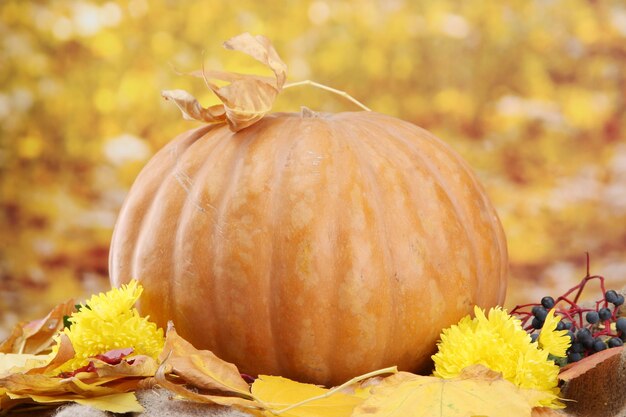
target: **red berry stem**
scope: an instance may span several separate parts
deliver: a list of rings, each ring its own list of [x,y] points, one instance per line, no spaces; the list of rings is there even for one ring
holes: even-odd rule
[[[559,325],[571,332],[570,336],[574,342],[568,352],[568,357],[566,361],[574,362],[606,348],[623,345],[626,340],[626,331],[619,314],[619,310],[624,303],[624,296],[617,294],[615,290],[606,291],[604,276],[590,274],[590,267],[589,254],[587,253],[586,275],[582,278],[580,282],[555,299],[549,296],[544,297],[540,303],[529,303],[516,306],[510,313],[519,317],[524,329],[530,334],[538,332],[543,328],[547,310],[554,309],[555,315],[560,316],[563,325]],[[584,307],[578,304],[585,291],[589,289],[590,281],[598,281],[602,296],[599,300],[590,303],[590,307]],[[613,324],[617,330],[611,329]],[[621,325],[616,324],[621,321]]]

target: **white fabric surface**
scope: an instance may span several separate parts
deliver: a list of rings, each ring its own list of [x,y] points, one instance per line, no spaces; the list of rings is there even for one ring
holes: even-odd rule
[[[132,417],[245,417],[249,417],[252,415],[235,409],[227,407],[193,403],[191,402],[171,399],[173,394],[171,392],[161,389],[154,389],[137,392],[137,396],[139,401],[146,410],[141,413],[133,413]],[[114,417],[116,414],[105,412],[89,407],[76,404],[72,404],[60,408],[54,415],[54,417]]]

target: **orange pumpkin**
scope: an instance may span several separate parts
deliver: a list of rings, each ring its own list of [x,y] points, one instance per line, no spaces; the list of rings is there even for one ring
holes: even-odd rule
[[[234,133],[225,124],[203,127],[180,135],[157,154],[138,176],[120,213],[111,246],[110,269],[112,283],[117,286],[137,277],[145,289],[138,308],[162,326],[172,319],[179,333],[199,348],[211,350],[221,358],[236,364],[243,373],[280,375],[301,381],[332,385],[372,370],[393,365],[415,372],[428,367],[441,330],[470,313],[475,304],[486,308],[503,302],[506,287],[507,253],[505,238],[497,215],[470,168],[451,148],[425,130],[395,118],[372,112],[325,114],[305,112],[270,114],[250,127]]]

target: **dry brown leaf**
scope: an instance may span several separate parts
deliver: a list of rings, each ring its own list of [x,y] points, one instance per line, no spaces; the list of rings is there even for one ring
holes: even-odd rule
[[[466,417],[475,416],[498,417],[531,417],[533,405],[545,396],[541,391],[521,389],[494,372],[481,365],[475,365],[467,368],[457,379],[443,379],[435,377],[421,376],[403,372],[387,377],[379,386],[372,389],[372,395],[356,408],[352,416],[357,417],[407,416],[416,417]]]
[[[151,357],[143,355],[137,355],[122,361],[117,364],[110,364],[97,359],[91,360],[96,373],[99,378],[108,377],[117,378],[124,377],[150,377],[154,376],[158,368],[157,362]]]
[[[3,341],[0,345],[0,353],[20,353],[20,348],[22,344],[20,343],[23,339],[23,328],[25,325],[25,323],[17,323],[13,328],[8,338]]]
[[[75,310],[73,299],[55,306],[46,317],[25,324],[21,323],[15,326],[9,338],[0,345],[0,353],[24,353],[37,354],[47,350],[52,346],[54,342],[53,338],[64,326],[64,316],[70,316]]]
[[[224,104],[227,120],[232,131],[237,131],[250,126],[259,120],[265,115],[270,112],[279,91],[269,84],[255,79],[245,79],[219,88],[215,88],[211,85],[212,90]]]
[[[87,397],[92,397],[102,395],[107,395],[119,393],[117,390],[97,384],[91,384],[81,381],[79,377],[64,378],[52,377],[41,374],[25,374],[17,373],[0,379],[0,388],[4,389],[9,395],[16,395],[29,396],[33,395],[52,396],[61,396],[65,394],[78,394]]]
[[[248,79],[253,79],[269,84],[276,84],[275,78],[270,77],[251,74],[245,74],[233,72],[220,71],[216,70],[204,70],[192,71],[186,75],[190,75],[207,80],[219,80],[229,82],[233,82]]]
[[[171,373],[177,375],[185,382],[197,388],[208,390],[215,390],[227,393],[233,393],[247,398],[251,398],[249,385],[242,377],[236,366],[220,359],[208,350],[199,350],[178,335],[171,321],[168,326],[165,345],[159,360],[171,368]]]
[[[75,310],[75,305],[74,300],[68,300],[67,302],[57,305],[45,318],[28,323],[24,328],[24,332],[23,337],[26,339],[24,347],[24,353],[39,353],[50,348],[54,343],[54,338],[56,334],[64,328],[64,318],[71,315]]]
[[[171,321],[167,329],[165,346],[159,360],[161,364],[156,373],[154,379],[157,384],[188,400],[196,402],[258,409],[262,406],[253,399],[248,383],[244,380],[235,365],[221,360],[211,352],[206,350],[199,350],[177,334]]]
[[[224,104],[203,108],[194,96],[182,90],[169,90],[161,92],[164,98],[174,101],[181,111],[185,119],[202,121],[208,123],[216,123],[227,122],[230,128],[235,132],[250,126],[270,112],[277,95],[281,92],[286,79],[287,68],[267,38],[262,36],[254,36],[248,33],[243,33],[228,40],[223,44],[227,49],[240,51],[252,57],[270,68],[274,74],[274,78],[243,74],[215,71],[192,72],[191,75],[202,76],[205,80],[207,85],[220,100]],[[224,86],[219,86],[209,80],[219,80],[229,82]]]
[[[167,100],[171,100],[178,106],[182,113],[184,119],[202,121],[208,123],[217,123],[226,121],[226,117],[225,110],[223,105],[218,105],[207,108],[203,108],[195,97],[183,90],[166,90],[161,92],[161,95]]]
[[[226,49],[240,51],[254,58],[263,64],[268,66],[274,73],[276,78],[275,88],[280,91],[286,80],[287,66],[281,59],[268,38],[261,35],[254,36],[246,32],[230,39],[223,43]]]
[[[36,374],[56,375],[55,370],[75,356],[75,351],[68,336],[63,333],[61,333],[59,337],[59,342],[57,351],[55,355],[49,363],[42,367],[30,369],[27,373],[31,375]]]
[[[235,396],[207,394],[201,393],[187,387],[185,382],[182,378],[165,374],[165,366],[161,366],[156,372],[155,379],[158,385],[173,392],[183,398],[190,401],[209,404],[215,404],[227,406],[238,406],[248,408],[261,408],[260,404],[253,400]]]

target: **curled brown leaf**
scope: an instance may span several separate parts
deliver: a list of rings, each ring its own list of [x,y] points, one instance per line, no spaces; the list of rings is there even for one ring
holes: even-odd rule
[[[26,323],[21,323],[15,326],[10,335],[4,342],[0,344],[0,353],[22,353],[37,354],[50,349],[54,342],[54,337],[64,326],[64,317],[69,316],[75,311],[74,303],[73,299],[54,307],[46,317]]]
[[[187,386],[186,381],[182,378],[172,375],[166,375],[166,366],[161,365],[157,371],[155,376],[155,380],[158,385],[176,394],[185,399],[195,402],[209,404],[215,404],[229,406],[238,406],[248,408],[260,408],[260,404],[253,400],[244,398],[237,396],[207,394],[201,393]]]
[[[196,98],[189,93],[183,90],[165,90],[160,93],[167,100],[171,100],[178,106],[182,113],[184,119],[202,121],[208,123],[217,123],[225,121],[225,113],[224,106],[220,105],[214,106],[207,108],[202,107]]]
[[[238,81],[217,89],[213,89],[213,91],[223,103],[226,114],[226,118],[231,130],[238,131],[250,126],[269,113],[278,94],[278,92],[274,87],[267,83],[252,78]]]
[[[75,356],[75,351],[68,336],[63,333],[61,333],[59,337],[59,341],[56,353],[49,363],[42,367],[30,369],[27,373],[31,375],[38,374],[43,374],[51,376],[57,374],[56,369]]]
[[[287,66],[281,59],[268,38],[261,35],[254,36],[246,32],[230,39],[223,43],[226,49],[240,51],[252,57],[268,67],[274,72],[276,79],[275,88],[280,91],[286,80]]]
[[[270,112],[277,95],[281,92],[286,80],[287,66],[281,59],[269,40],[263,36],[254,36],[248,33],[244,33],[227,40],[224,44],[225,48],[242,52],[250,56],[268,67],[274,74],[274,78],[252,75],[218,71],[206,71],[194,72],[190,75],[200,76],[204,78],[207,85],[223,104],[205,108],[201,106],[195,97],[182,90],[170,90],[161,93],[166,99],[174,101],[181,111],[185,119],[202,121],[208,123],[218,123],[227,122],[231,130],[238,131],[250,126]],[[227,81],[227,85],[219,86],[211,80]]]
[[[208,390],[214,390],[228,393],[232,393],[251,399],[249,384],[242,378],[238,368],[233,364],[222,360],[208,350],[198,350],[190,343],[178,335],[171,321],[168,326],[164,348],[159,360],[171,368],[170,373],[178,376],[183,381],[197,388]]]
[[[23,328],[25,325],[25,323],[19,323],[13,327],[10,335],[0,344],[0,353],[24,353],[20,352],[22,344],[20,343],[23,339]]]
[[[154,376],[158,368],[158,365],[154,359],[145,355],[138,355],[126,360],[122,360],[118,363],[112,364],[96,359],[92,361],[95,371],[99,377],[150,377]]]

